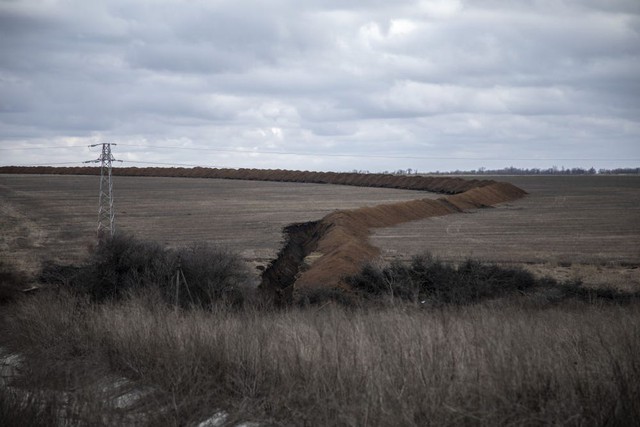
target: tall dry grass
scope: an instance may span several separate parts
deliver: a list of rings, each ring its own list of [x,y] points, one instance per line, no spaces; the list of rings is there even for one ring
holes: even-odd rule
[[[637,305],[618,306],[581,303],[545,308],[528,306],[512,301],[453,308],[422,310],[406,306],[353,311],[330,305],[317,309],[278,311],[232,311],[222,308],[176,312],[150,295],[97,306],[63,292],[43,295],[9,306],[2,314],[2,345],[26,355],[25,371],[31,377],[31,386],[46,387],[62,366],[73,366],[84,378],[88,372],[129,377],[138,387],[152,386],[154,391],[140,407],[146,414],[143,425],[191,425],[223,409],[231,414],[229,420],[258,420],[268,423],[292,425],[488,425],[508,424],[629,425],[640,417],[640,317]],[[67,369],[63,380],[80,392],[88,386],[73,376],[73,369]]]

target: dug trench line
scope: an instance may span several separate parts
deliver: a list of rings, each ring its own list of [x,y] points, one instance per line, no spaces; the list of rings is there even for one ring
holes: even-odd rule
[[[405,176],[401,175],[319,172],[282,170],[195,168],[114,168],[112,174],[122,176],[178,177],[310,183],[401,189],[440,193],[449,195],[436,200],[424,199],[334,212],[317,221],[292,224],[284,228],[285,244],[277,256],[263,272],[260,287],[277,302],[284,303],[292,302],[296,289],[324,287],[330,288],[346,287],[343,281],[344,277],[357,273],[363,264],[376,258],[380,252],[368,239],[373,228],[389,227],[410,221],[456,213],[471,209],[486,207],[518,199],[526,195],[525,191],[511,184],[487,180],[469,180],[453,177]],[[9,167],[0,167],[0,173],[27,174],[99,175],[100,167]],[[312,256],[315,262],[307,262]]]
[[[434,177],[414,175],[410,176],[372,173],[347,173],[281,170],[247,169],[195,168],[152,168],[121,167],[112,169],[114,176],[167,177],[202,178],[303,183],[311,183],[401,189],[433,192],[447,194],[456,194],[493,183],[491,180],[470,180],[453,177]],[[30,167],[6,166],[0,168],[0,174],[44,174],[67,175],[100,175],[100,167],[50,167],[46,166]]]
[[[437,199],[423,199],[334,212],[317,221],[290,225],[284,229],[286,241],[278,256],[264,271],[260,287],[279,304],[287,304],[293,301],[297,290],[316,288],[348,288],[343,278],[357,273],[365,263],[379,257],[380,250],[369,242],[369,236],[374,228],[394,226],[405,222],[463,212],[467,210],[493,206],[497,204],[515,200],[526,195],[525,191],[509,183],[492,182],[492,183],[471,189],[461,193]],[[317,258],[309,266],[306,260],[313,253]]]

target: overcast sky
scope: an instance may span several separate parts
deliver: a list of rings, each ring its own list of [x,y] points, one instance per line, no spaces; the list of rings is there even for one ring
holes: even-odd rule
[[[421,1],[287,0],[253,1],[235,0],[0,0],[0,164],[48,164],[96,159],[99,150],[86,148],[89,143],[115,142],[114,155],[130,166],[145,166],[134,161],[173,164],[313,170],[390,170],[411,168],[423,171],[508,167],[640,167],[640,0],[429,0]]]

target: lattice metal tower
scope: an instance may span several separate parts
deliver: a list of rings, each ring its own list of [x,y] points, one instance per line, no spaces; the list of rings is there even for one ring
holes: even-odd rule
[[[100,156],[97,160],[86,161],[83,163],[101,163],[99,199],[97,237],[99,242],[107,237],[113,237],[115,230],[115,214],[113,206],[112,162],[122,160],[116,160],[111,153],[111,145],[118,145],[114,143],[104,143],[100,144],[93,144],[88,147],[102,146],[102,151]]]

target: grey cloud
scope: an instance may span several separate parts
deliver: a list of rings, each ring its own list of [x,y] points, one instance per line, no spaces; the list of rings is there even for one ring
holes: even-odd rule
[[[640,122],[640,7],[636,1],[570,0],[565,2],[457,0],[383,2],[279,0],[267,3],[254,1],[97,1],[39,2],[26,0],[0,3],[0,141],[4,144],[38,144],[45,141],[96,141],[103,137],[148,144],[185,144],[202,147],[233,147],[241,152],[278,150],[317,153],[378,153],[459,157],[578,158],[585,152],[595,157],[639,157]],[[296,156],[237,155],[201,156],[185,150],[172,154],[152,149],[147,155],[162,161],[173,158],[185,163],[223,161],[229,166],[259,166],[296,167]],[[306,157],[305,164],[322,167],[373,169],[384,162],[353,158]],[[449,167],[472,163],[450,160]],[[139,158],[139,151],[123,155]],[[411,162],[397,159],[398,166]]]

